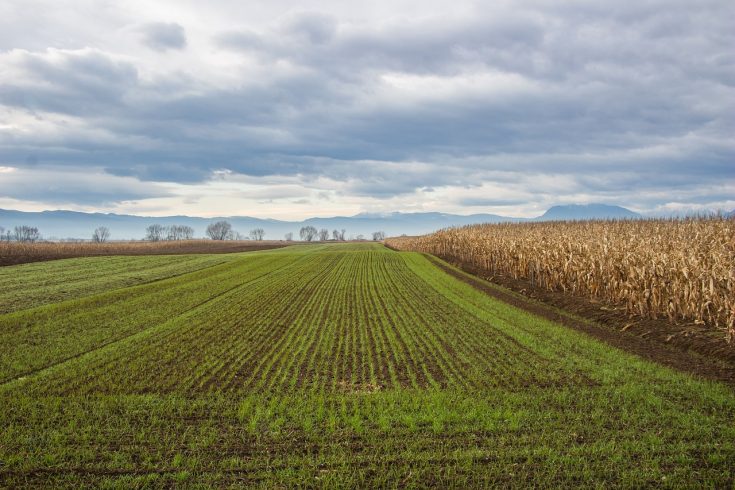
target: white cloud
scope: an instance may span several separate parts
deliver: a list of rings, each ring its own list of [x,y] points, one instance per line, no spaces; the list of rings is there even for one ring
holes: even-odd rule
[[[205,5],[195,1],[121,2],[29,0],[4,2],[0,9],[0,166],[18,171],[0,173],[0,199],[37,205],[178,212],[181,208],[192,214],[230,214],[230,209],[281,218],[366,211],[427,210],[527,215],[556,202],[606,201],[652,211],[672,206],[730,205],[724,194],[733,190],[732,160],[735,155],[735,55],[728,49],[735,40],[729,20],[735,15],[735,5],[721,1],[573,2],[502,1],[493,3],[424,1],[349,2],[324,0],[308,5],[286,0],[246,3],[224,0]],[[44,183],[73,174],[94,188],[86,173],[105,190],[94,194],[77,187],[36,196],[29,185],[9,190],[7,175],[15,174]],[[232,171],[224,177],[211,177],[220,169]]]

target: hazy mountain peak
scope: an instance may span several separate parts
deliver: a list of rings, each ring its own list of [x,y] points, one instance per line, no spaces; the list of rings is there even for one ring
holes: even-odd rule
[[[626,208],[620,206],[597,203],[590,203],[588,204],[579,204],[557,205],[550,208],[541,216],[535,219],[540,220],[573,220],[596,219],[632,219],[641,218],[641,215]]]

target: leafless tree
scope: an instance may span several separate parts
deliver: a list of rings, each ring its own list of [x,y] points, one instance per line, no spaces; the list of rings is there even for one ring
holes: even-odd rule
[[[332,233],[333,239],[336,241],[340,240],[340,234],[338,230],[334,229]]]
[[[206,234],[213,240],[219,240],[234,239],[234,234],[230,223],[226,221],[219,221],[208,225],[206,230]]]
[[[194,233],[194,229],[191,227],[186,225],[183,225],[179,226],[179,232],[182,240],[189,240],[193,239]]]
[[[324,241],[328,240],[329,236],[329,230],[325,228],[322,228],[319,232],[319,239],[320,241]]]
[[[358,234],[355,238],[355,240],[361,241],[365,239],[363,234]]]
[[[166,231],[166,227],[162,225],[158,224],[151,224],[146,229],[146,235],[145,239],[149,241],[155,241],[153,242],[159,241],[164,239]]]
[[[285,240],[289,242],[293,240],[293,233],[291,232],[289,232],[284,235]]]
[[[250,236],[253,240],[262,241],[265,234],[265,231],[261,228],[257,228],[250,231]]]
[[[25,225],[19,226],[14,226],[14,239],[19,242],[30,242],[32,243],[40,239],[41,237],[37,227],[33,227]]]
[[[318,232],[316,228],[312,226],[305,226],[300,229],[300,235],[301,239],[309,242],[313,240],[317,236]]]
[[[345,229],[341,229],[340,234],[340,239],[341,241],[345,241],[345,237],[346,231]]]
[[[172,225],[167,228],[167,240],[188,240],[193,238],[194,231],[192,227],[184,225]]]
[[[381,241],[385,239],[385,233],[382,231],[377,231],[372,233],[372,237],[373,241]]]
[[[109,228],[102,226],[95,229],[92,235],[93,242],[100,243],[104,243],[109,239],[110,233]]]

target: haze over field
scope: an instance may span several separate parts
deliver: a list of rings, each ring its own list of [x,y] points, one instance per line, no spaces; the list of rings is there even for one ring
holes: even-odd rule
[[[55,209],[155,216],[250,216],[290,221],[365,213],[426,212],[536,217],[555,204],[605,202],[649,214],[735,208],[735,56],[734,3],[727,0],[623,2],[458,1],[298,2],[291,0],[240,2],[143,1],[117,2],[41,0],[9,0],[0,6],[0,208],[33,211]]]
[[[300,227],[311,226],[321,229],[345,231],[345,239],[369,238],[374,231],[382,231],[390,236],[426,234],[448,227],[482,223],[519,222],[527,219],[487,214],[459,215],[443,213],[363,213],[353,216],[343,216],[319,218],[310,218],[300,221],[286,221],[244,216],[234,216],[207,218],[184,216],[147,217],[143,216],[65,211],[23,212],[0,209],[0,223],[10,230],[16,226],[31,225],[38,228],[45,239],[89,239],[95,229],[100,226],[106,226],[111,232],[110,238],[118,240],[143,238],[147,226],[158,224],[165,226],[177,225],[191,226],[195,237],[203,237],[208,225],[219,220],[227,220],[235,230],[246,236],[250,230],[257,228],[264,230],[266,238],[280,240],[289,232],[298,240]],[[537,221],[587,219],[635,219],[643,216],[621,207],[597,205],[584,205],[554,206],[542,215],[531,219]]]

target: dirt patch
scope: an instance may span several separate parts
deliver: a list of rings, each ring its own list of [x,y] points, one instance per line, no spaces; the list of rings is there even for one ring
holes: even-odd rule
[[[477,271],[459,264],[454,264],[468,274],[463,273],[430,255],[425,254],[429,260],[446,273],[497,299],[545,318],[586,333],[613,346],[635,354],[643,358],[707,379],[719,381],[735,387],[735,347],[726,344],[721,334],[697,325],[677,325],[664,320],[656,320],[632,318],[625,312],[591,300],[551,291],[540,290],[531,286],[529,282],[503,277],[484,278]],[[497,289],[475,276],[482,278],[521,294],[526,298]]]
[[[35,243],[31,244],[8,242],[0,242],[0,266],[16,265],[25,263],[82,257],[123,255],[128,256],[151,255],[194,254],[210,254],[255,251],[279,248],[295,244],[294,242],[276,241],[224,241],[202,240],[189,240],[185,241],[137,242],[113,242],[98,244],[86,242],[82,243]]]
[[[354,383],[350,381],[345,380],[341,380],[337,382],[337,386],[339,391],[344,393],[359,394],[370,394],[378,392],[385,388],[380,384],[374,383]]]

